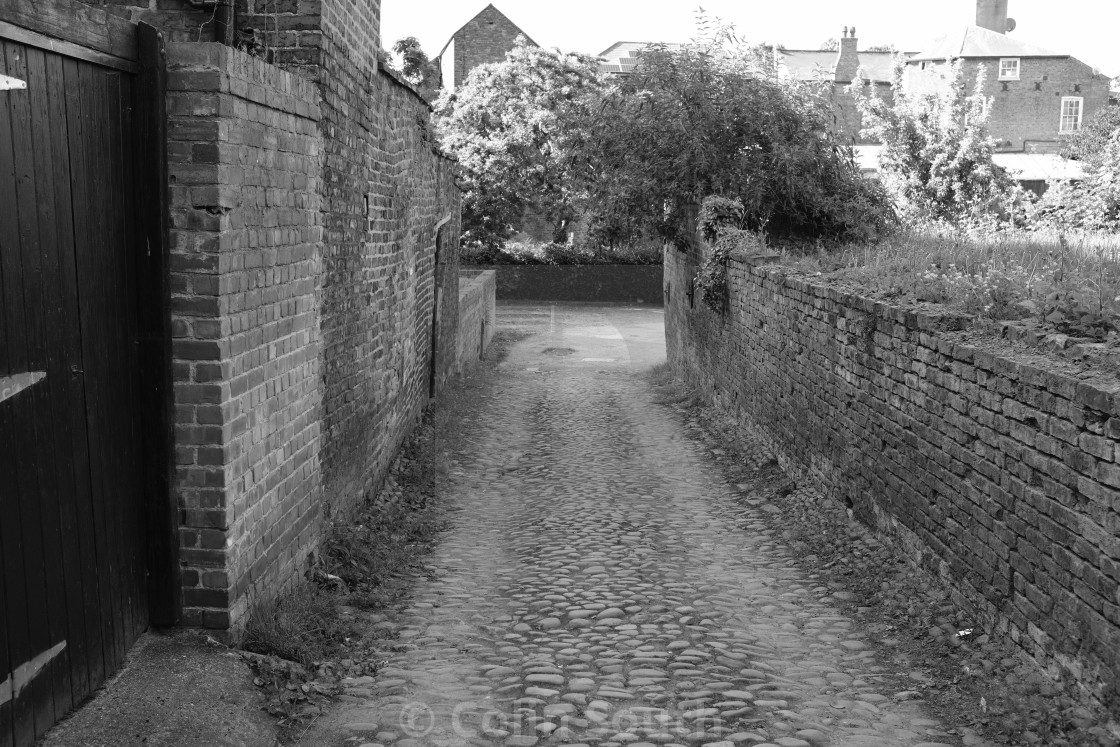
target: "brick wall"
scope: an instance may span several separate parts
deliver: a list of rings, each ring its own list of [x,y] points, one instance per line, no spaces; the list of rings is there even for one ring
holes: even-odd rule
[[[300,576],[328,521],[345,520],[358,503],[377,492],[394,457],[428,402],[457,367],[459,194],[451,162],[433,145],[428,104],[390,71],[377,70],[380,0],[238,0],[239,28],[254,29],[255,56],[213,43],[173,43],[169,50],[169,153],[172,202],[173,306],[177,473],[174,486],[181,510],[184,622],[238,635],[253,601],[266,599]],[[176,29],[194,16],[183,10],[183,18],[167,17],[162,25]],[[179,0],[153,0],[157,9]]]
[[[437,350],[447,352],[437,363],[437,380],[445,379],[454,363],[455,326],[458,274],[459,198],[449,161],[437,154],[429,124],[430,109],[410,88],[388,75],[372,76],[352,63],[345,50],[330,34],[324,34],[324,64],[321,79],[326,140],[324,224],[325,230],[323,315],[325,438],[323,458],[329,506],[344,513],[379,485],[389,464],[427,401],[430,377],[435,283],[449,303],[442,303]],[[451,221],[443,229],[445,242],[436,265],[436,226],[450,215]]]
[[[966,79],[969,92],[973,89],[978,71],[983,68],[987,77],[983,93],[993,101],[990,129],[992,136],[999,142],[1001,151],[1056,151],[1061,139],[1059,131],[1062,97],[1084,97],[1082,123],[1086,124],[1102,109],[1108,105],[1109,78],[1093,72],[1091,67],[1071,57],[1021,58],[1019,81],[998,81],[999,59],[969,59],[965,61]],[[924,72],[918,63],[910,63],[907,68],[907,88],[913,91],[932,91],[943,82],[948,71],[945,63],[929,64]]]
[[[216,37],[215,15],[213,9],[194,8],[185,0],[78,0],[86,4],[101,8],[114,15],[135,22],[143,21],[159,28],[164,32],[169,41],[176,42],[190,41],[197,42],[213,41]]]
[[[1064,361],[998,341],[982,342],[962,331],[967,318],[903,310],[772,268],[755,268],[738,259],[731,261],[729,309],[724,317],[687,298],[702,249],[689,255],[669,248],[666,259],[668,357],[676,371],[716,394],[716,399],[771,441],[788,471],[815,484],[829,498],[847,503],[856,515],[899,546],[922,568],[950,580],[958,599],[992,630],[1010,637],[1052,671],[1068,670],[1104,702],[1120,708],[1120,462],[1120,383],[1114,375],[1094,375]]]
[[[504,61],[507,53],[515,47],[517,38],[526,34],[492,5],[488,6],[454,35],[454,88],[460,87],[470,71],[482,64]]]
[[[317,91],[312,83],[216,43],[169,45],[169,160],[171,192],[174,364],[176,419],[177,492],[180,505],[184,623],[218,629],[239,625],[254,595],[267,595],[294,577],[317,538],[321,502],[319,308],[322,234],[319,193],[323,152]]]
[[[462,270],[458,293],[459,319],[456,352],[456,372],[460,373],[469,368],[472,363],[478,361],[493,338],[496,321],[496,271]]]

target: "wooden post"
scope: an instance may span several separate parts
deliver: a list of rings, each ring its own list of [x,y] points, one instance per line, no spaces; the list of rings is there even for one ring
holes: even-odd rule
[[[150,624],[157,626],[177,625],[181,617],[181,576],[178,553],[178,507],[172,491],[174,425],[170,303],[170,295],[166,90],[166,50],[164,36],[154,27],[141,22],[138,27],[141,72],[136,87],[137,170],[139,235],[137,250],[140,315],[140,355],[146,524],[148,531],[148,594]]]

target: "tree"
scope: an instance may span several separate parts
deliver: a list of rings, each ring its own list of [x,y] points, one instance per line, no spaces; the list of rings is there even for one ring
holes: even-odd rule
[[[993,163],[995,144],[988,131],[991,103],[983,94],[984,72],[979,70],[972,93],[968,93],[961,60],[952,63],[950,77],[939,90],[929,93],[912,93],[904,89],[901,64],[895,67],[895,104],[869,94],[862,86],[852,85],[848,90],[855,98],[864,123],[864,135],[884,143],[879,162],[882,181],[894,198],[899,212],[905,219],[918,222],[926,220],[956,222],[990,218],[1005,211],[1014,195],[1014,184],[1005,172]]]
[[[1075,160],[1088,161],[1103,151],[1112,139],[1120,130],[1120,107],[1110,106],[1101,111],[1079,131],[1066,139],[1063,144],[1061,155]]]
[[[647,229],[679,245],[689,243],[695,234],[697,209],[704,198],[714,194],[743,204],[742,227],[784,236],[846,238],[864,238],[884,228],[890,219],[885,198],[876,185],[862,178],[848,148],[832,138],[823,88],[780,81],[771,55],[762,50],[747,50],[726,42],[726,35],[713,35],[677,50],[656,46],[645,50],[634,73],[604,94],[592,161],[596,169],[590,200],[593,233],[617,239]]]
[[[422,49],[419,41],[414,37],[409,36],[398,40],[393,46],[393,50],[401,59],[400,73],[416,87],[421,96],[430,102],[436,98],[440,84],[440,74],[438,64],[430,60],[427,54]]]
[[[840,48],[840,41],[834,37],[828,39],[820,45],[819,49],[822,51],[838,51]]]
[[[575,218],[587,181],[589,124],[593,119],[593,105],[604,88],[597,61],[589,56],[542,49],[520,41],[503,62],[475,67],[455,94],[442,97],[437,105],[437,132],[444,148],[458,158],[463,171],[465,186],[463,207],[464,241],[491,247],[500,246],[527,209],[546,216],[560,231]]]
[[[1120,230],[1120,128],[1116,128],[1085,160],[1085,177],[1079,183],[1061,184],[1047,191],[1037,209],[1034,217],[1039,223],[1052,225],[1062,229],[1076,229],[1114,232]]]

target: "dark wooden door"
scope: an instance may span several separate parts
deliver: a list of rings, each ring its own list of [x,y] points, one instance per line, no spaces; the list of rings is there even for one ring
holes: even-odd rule
[[[139,232],[134,120],[134,74],[0,37],[0,73],[26,82],[26,89],[0,92],[0,595],[0,747],[29,745],[120,666],[130,645],[147,626],[147,548],[144,537],[144,474],[141,456],[140,367],[137,251]]]

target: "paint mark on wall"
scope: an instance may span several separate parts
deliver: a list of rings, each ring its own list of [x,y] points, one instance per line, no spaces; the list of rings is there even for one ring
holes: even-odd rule
[[[9,678],[0,683],[0,705],[19,697],[23,689],[45,668],[47,664],[61,653],[66,648],[67,642],[63,641],[30,661],[17,667]]]

